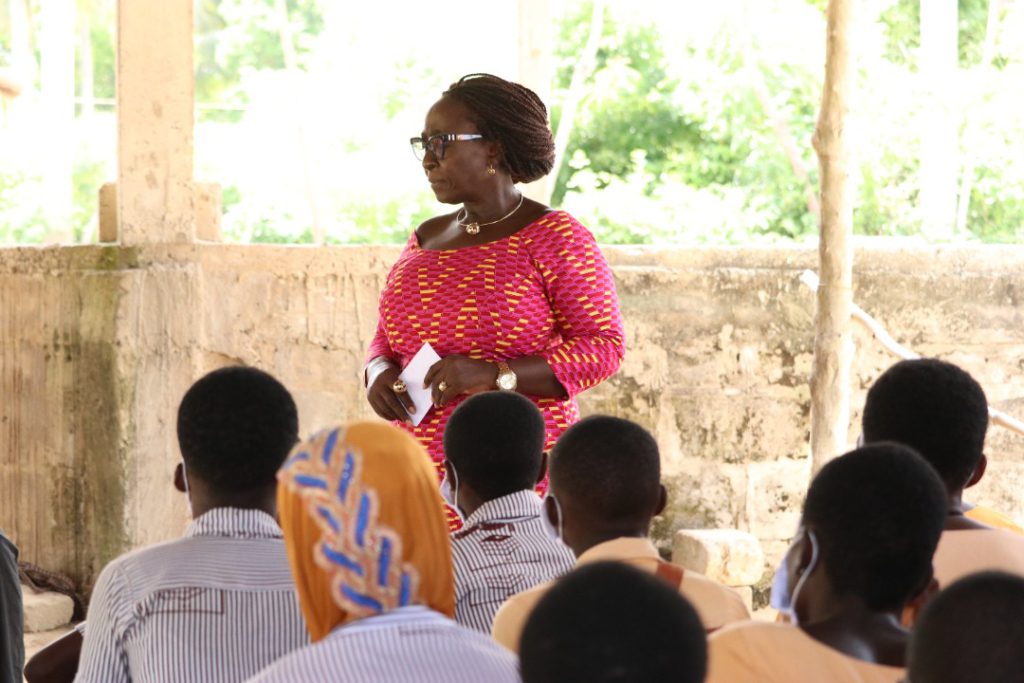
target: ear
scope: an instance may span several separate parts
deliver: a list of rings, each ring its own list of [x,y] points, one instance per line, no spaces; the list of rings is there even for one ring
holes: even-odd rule
[[[454,479],[455,475],[453,470],[454,469],[449,460],[446,458],[443,463],[445,474],[449,479]]]
[[[536,481],[539,484],[543,480],[547,473],[548,467],[548,452],[544,451],[541,455],[540,465]]]
[[[180,492],[185,493],[187,490],[185,480],[185,475],[183,463],[179,462],[175,468],[174,473],[174,487]]]
[[[504,148],[500,141],[496,140],[487,140],[487,150],[488,162],[496,167],[500,166],[504,159]]]
[[[659,496],[657,504],[653,512],[654,515],[660,515],[665,509],[667,505],[667,491],[664,485],[659,485]]]
[[[982,453],[976,466],[974,471],[964,488],[969,488],[980,482],[983,477],[987,469],[987,456],[983,453]]]
[[[554,501],[549,498],[544,498],[544,508],[543,512],[547,517],[548,521],[556,528],[558,527],[559,519],[558,509],[555,504]],[[563,524],[564,527],[564,520],[561,520]]]
[[[923,587],[905,606],[901,615],[901,624],[906,628],[911,629],[919,618],[921,613],[931,599],[939,592],[941,587],[933,574],[929,574],[929,576]]]

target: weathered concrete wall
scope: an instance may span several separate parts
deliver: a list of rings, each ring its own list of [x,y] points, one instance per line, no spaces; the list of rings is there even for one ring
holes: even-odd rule
[[[186,521],[183,500],[170,486],[177,454],[174,426],[177,402],[191,381],[205,371],[230,363],[256,364],[276,374],[296,395],[304,433],[334,422],[370,415],[358,378],[363,352],[375,326],[377,292],[397,249],[387,247],[329,248],[176,244],[163,247],[0,250],[0,522],[24,549],[26,558],[90,581],[104,562],[124,548],[177,535]],[[772,563],[795,527],[808,473],[807,442],[814,297],[796,279],[817,257],[810,249],[609,249],[625,313],[630,349],[620,374],[582,397],[584,412],[610,412],[641,421],[658,435],[673,500],[656,533],[667,542],[673,527],[738,527],[760,537]],[[886,325],[896,338],[921,353],[942,356],[964,365],[982,381],[993,403],[1010,413],[1024,416],[1024,249],[999,247],[906,251],[869,246],[862,248],[856,267],[856,301]],[[990,474],[972,496],[1024,519],[1024,439],[994,427],[989,443]],[[893,358],[858,330],[851,443],[856,437],[863,392]]]

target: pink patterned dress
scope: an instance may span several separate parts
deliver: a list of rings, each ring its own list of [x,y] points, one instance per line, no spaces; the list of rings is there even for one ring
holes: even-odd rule
[[[550,448],[561,434],[580,417],[575,396],[609,377],[617,370],[624,355],[624,331],[612,274],[591,233],[567,212],[552,211],[508,237],[490,243],[449,250],[423,250],[414,231],[388,276],[380,298],[378,327],[366,360],[384,355],[404,367],[426,341],[443,357],[454,353],[494,362],[530,356],[544,357],[569,396],[565,399],[530,397],[539,407],[546,421],[546,448]],[[458,398],[440,410],[431,410],[417,428],[395,422],[418,438],[440,470],[443,460],[443,431],[449,415],[465,397]]]

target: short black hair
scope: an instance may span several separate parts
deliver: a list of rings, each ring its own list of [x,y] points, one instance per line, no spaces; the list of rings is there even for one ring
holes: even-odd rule
[[[959,579],[930,600],[914,627],[908,655],[908,674],[913,683],[1003,683],[1020,679],[1024,668],[1024,578],[1001,572],[983,572]]]
[[[268,373],[251,367],[231,366],[213,371],[196,382],[184,395],[178,411],[177,432],[180,449],[188,472],[200,478],[218,492],[229,493],[250,491],[275,484],[277,471],[298,439],[298,418],[295,403],[286,388]]]
[[[545,439],[545,421],[538,407],[524,396],[511,392],[491,391],[472,396],[460,404],[448,418],[443,437],[445,456],[454,466],[460,483],[468,483],[478,495],[488,501],[525,489],[534,489],[540,472]]]
[[[706,633],[696,611],[680,594],[661,579],[623,563],[600,562],[583,566],[558,581],[539,601],[526,622],[520,642],[520,666],[524,683],[560,683],[564,681],[586,681],[590,683],[647,683],[653,681],[674,681],[680,683],[698,683],[704,680],[707,666]]]
[[[982,455],[989,417],[986,397],[982,388],[968,373],[955,365],[936,359],[917,359],[898,362],[883,373],[868,390],[862,422],[864,442],[891,441],[902,443],[916,450],[936,469],[950,491],[959,491],[966,485],[975,470]]]
[[[554,168],[555,144],[548,120],[547,109],[537,94],[525,86],[488,74],[476,73],[464,76],[446,90],[442,95],[462,103],[469,110],[473,121],[486,138],[498,141],[502,146],[505,164],[514,182],[531,182],[548,174]]]
[[[634,422],[616,417],[596,415],[584,419],[572,426],[558,439],[551,453],[549,469],[551,482],[557,493],[565,492],[584,505],[590,516],[599,521],[614,523],[625,520],[639,520],[654,513],[650,504],[660,498],[660,456],[657,442],[649,432]]]
[[[859,596],[870,609],[877,611],[897,610],[925,586],[932,573],[932,558],[947,516],[947,494],[938,476],[925,460],[908,447],[894,443],[879,443],[860,448],[827,463],[812,481],[804,505],[802,520],[804,527],[814,532],[819,546],[819,556],[835,594]]]

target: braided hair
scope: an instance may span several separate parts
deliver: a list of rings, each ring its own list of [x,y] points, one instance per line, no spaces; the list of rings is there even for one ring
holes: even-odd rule
[[[503,164],[514,182],[531,182],[545,176],[552,170],[554,162],[554,142],[547,115],[547,109],[536,93],[524,86],[489,74],[478,73],[464,76],[446,90],[442,95],[462,103],[469,110],[474,122],[485,137],[498,141],[502,146],[504,157]]]

